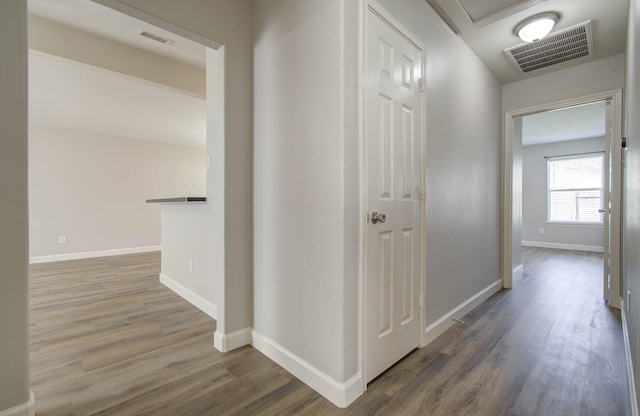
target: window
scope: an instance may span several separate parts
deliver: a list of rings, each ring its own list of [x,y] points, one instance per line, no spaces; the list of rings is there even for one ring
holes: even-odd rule
[[[603,220],[602,215],[598,210],[602,208],[603,190],[603,155],[598,153],[567,157],[549,157],[547,162],[548,172],[548,222],[597,223],[601,224]]]

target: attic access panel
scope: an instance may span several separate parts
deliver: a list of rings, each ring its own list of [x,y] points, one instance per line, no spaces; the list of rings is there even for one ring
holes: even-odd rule
[[[520,45],[504,50],[510,60],[516,67],[520,73],[524,74],[547,67],[576,59],[587,56],[592,56],[594,52],[591,30],[591,21],[555,33],[537,42]]]
[[[471,20],[475,22],[499,12],[521,4],[532,3],[532,0],[458,0],[458,2],[465,11]]]

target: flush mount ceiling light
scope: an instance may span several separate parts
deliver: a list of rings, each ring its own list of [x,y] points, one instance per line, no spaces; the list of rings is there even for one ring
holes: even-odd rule
[[[544,13],[533,16],[519,23],[514,30],[516,35],[525,42],[531,43],[539,41],[548,35],[560,18],[559,14],[552,12]]]

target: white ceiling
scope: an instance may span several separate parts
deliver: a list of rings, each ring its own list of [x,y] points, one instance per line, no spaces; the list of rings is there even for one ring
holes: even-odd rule
[[[104,69],[41,53],[30,51],[29,58],[29,113],[30,123],[117,136],[197,147],[205,147],[206,127],[206,100],[167,87]]]
[[[205,47],[195,42],[111,9],[88,0],[28,0],[29,13],[91,33],[183,62],[205,69]],[[166,45],[139,35],[142,30],[173,40],[172,44]]]
[[[206,100],[170,87],[97,67],[34,51],[29,52],[29,113],[30,123],[117,136],[204,148],[206,141]],[[205,47],[196,43],[179,37],[87,0],[29,0],[30,12],[36,13],[42,17],[83,30],[90,28],[93,33],[142,49],[188,63],[204,67]],[[172,45],[164,45],[137,35],[141,28],[175,40]]]
[[[624,52],[629,1],[625,0],[424,0],[430,3],[480,58],[503,84],[563,68],[588,62]],[[506,49],[523,43],[514,33],[514,29],[520,22],[533,15],[551,11],[560,13],[560,20],[552,32],[559,31],[591,20],[595,53],[594,56],[581,58],[569,62],[532,72],[526,75],[521,74],[509,60],[504,52]]]
[[[86,65],[41,54],[30,53],[30,122],[128,137],[205,147],[205,101],[158,85]],[[562,16],[555,30],[560,30],[588,20],[592,21],[596,56],[534,72],[529,76],[623,52],[628,0],[426,0],[432,3],[453,27],[459,30],[461,38],[472,48],[503,83],[511,82],[525,77],[514,68],[502,50],[520,43],[512,29],[522,20],[532,15],[546,11],[556,11]],[[198,44],[87,0],[29,0],[30,12],[54,21],[185,62],[204,67],[204,47]],[[604,135],[604,115],[603,103],[525,116],[523,123],[524,144],[528,145]],[[141,28],[176,41],[171,45],[163,45],[137,35]]]
[[[525,146],[542,144],[563,141],[599,137],[604,137],[606,125],[605,114],[606,106],[604,101],[567,108],[549,111],[523,116],[523,123],[522,144]]]

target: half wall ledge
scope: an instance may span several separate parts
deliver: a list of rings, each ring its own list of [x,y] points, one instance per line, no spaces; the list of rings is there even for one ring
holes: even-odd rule
[[[146,203],[206,203],[207,199],[206,197],[196,197],[190,196],[192,197],[174,197],[170,198],[148,199],[147,198]]]

